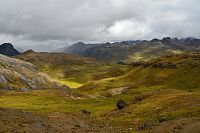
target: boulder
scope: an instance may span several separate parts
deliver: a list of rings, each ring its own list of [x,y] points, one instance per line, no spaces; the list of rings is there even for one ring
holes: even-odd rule
[[[128,104],[124,101],[120,99],[121,100],[118,100],[117,104],[117,108],[120,110],[128,106]]]
[[[118,87],[120,88],[116,88],[108,90],[108,94],[112,96],[119,95],[120,95],[126,92],[126,91],[128,87]]]
[[[90,115],[92,113],[86,110],[80,110],[80,112],[86,114],[86,115]]]

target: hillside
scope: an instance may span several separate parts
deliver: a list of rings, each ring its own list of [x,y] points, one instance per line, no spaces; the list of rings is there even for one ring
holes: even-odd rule
[[[45,73],[40,72],[36,66],[30,63],[16,59],[10,58],[3,55],[0,55],[0,88],[4,90],[20,90],[20,89],[25,91],[26,90],[36,89],[43,88],[48,88],[52,87],[52,88],[61,86],[55,82],[51,81]]]
[[[117,76],[123,73],[120,66],[106,64],[102,62],[100,62],[93,58],[84,57],[66,54],[58,53],[50,53],[40,52],[42,53],[31,51],[31,50],[17,56],[15,57],[25,61],[30,62],[39,67],[41,71],[46,73],[53,79],[57,80],[62,83],[66,84],[73,88],[79,87],[81,85],[91,80],[98,79],[100,79],[113,76]]]
[[[80,76],[91,80],[82,82],[83,85],[77,86],[73,90],[73,94],[69,95],[66,90],[56,89],[35,90],[23,93],[9,92],[0,92],[0,98],[1,106],[4,111],[0,111],[0,114],[7,112],[14,116],[11,111],[16,112],[25,120],[32,119],[38,117],[44,124],[42,128],[47,130],[48,125],[51,126],[53,120],[57,126],[57,124],[61,124],[61,126],[52,127],[52,130],[57,130],[58,132],[69,131],[74,131],[81,132],[85,131],[92,132],[142,132],[177,132],[197,133],[200,131],[199,127],[200,115],[199,113],[200,109],[200,90],[200,80],[199,76],[200,70],[200,52],[187,52],[180,54],[171,54],[153,59],[148,61],[143,61],[133,62],[126,66],[114,66],[124,71],[117,73],[119,70],[110,71],[108,66],[102,68],[102,64],[91,58],[87,58],[62,54],[48,53],[38,53],[31,51],[29,51],[20,56],[19,54],[18,58],[30,59],[30,61],[35,62],[38,66],[45,67],[45,65],[52,67],[51,72],[59,72],[57,68],[60,65],[67,69],[75,63],[79,71],[80,75],[75,77],[81,80]],[[32,112],[32,118],[29,114],[25,118],[21,116],[21,109],[25,112]],[[87,72],[90,72],[90,77],[97,73],[101,76],[93,79],[87,78]],[[22,120],[15,122],[8,118],[2,117],[4,119],[9,119],[10,124],[11,123],[17,124],[25,122]],[[87,66],[92,63],[92,71],[86,70]],[[30,122],[26,125],[32,125],[34,130],[36,127],[33,122]],[[71,63],[67,62],[67,57],[70,57]],[[64,80],[61,77],[57,76],[57,80]],[[66,61],[65,63],[58,60],[60,58]],[[69,79],[64,77],[65,81],[69,81]],[[18,129],[24,129],[22,125]],[[101,75],[100,71],[106,72]],[[46,115],[41,117],[41,113]],[[69,118],[73,119],[69,123]],[[63,122],[66,122],[70,124],[64,124]],[[78,60],[77,65],[75,60]],[[76,123],[77,120],[81,123]],[[86,69],[79,69],[83,67]],[[29,130],[31,127],[27,126]],[[8,108],[12,110],[4,109]],[[57,120],[61,118],[61,121]]]
[[[150,41],[125,41],[112,43],[106,42],[108,43],[98,44],[86,44],[81,42],[77,43],[74,44],[69,47],[65,48],[62,52],[68,53],[90,57],[96,58],[101,60],[109,62],[110,61],[117,61],[115,62],[121,61],[126,62],[148,60],[164,55],[176,53],[180,53],[186,51],[195,51],[200,49],[200,39],[192,38],[186,38],[180,39],[174,38],[166,37],[161,40],[157,39],[153,39]]]
[[[145,87],[158,86],[162,86],[166,88],[181,89],[191,90],[193,89],[198,90],[200,87],[200,79],[198,75],[200,73],[199,69],[200,65],[200,53],[196,52],[197,53],[191,53],[190,52],[186,53],[173,55],[168,55],[161,57],[156,58],[149,61],[145,61],[133,62],[129,64],[127,69],[128,69],[126,73],[114,78],[112,77],[100,80],[89,82],[81,87],[80,89],[86,89],[87,91],[87,86],[91,86],[90,84],[96,85],[92,87],[94,88],[103,90],[115,87],[121,87],[125,86],[130,87],[134,86],[135,87]]]
[[[19,52],[15,49],[11,43],[3,43],[5,44],[1,44],[0,47],[0,54],[1,54],[9,56],[14,56],[19,54]]]
[[[199,103],[200,89],[200,80],[199,76],[200,72],[200,52],[192,53],[188,52],[190,53],[186,53],[175,55],[169,55],[161,57],[145,62],[135,62],[131,63],[128,67],[129,71],[125,74],[118,77],[113,77],[100,80],[94,81],[89,82],[78,88],[79,92],[85,93],[89,93],[91,95],[101,96],[105,96],[109,101],[104,101],[105,107],[109,108],[107,104],[113,106],[117,104],[115,102],[121,99],[127,102],[129,106],[122,110],[117,110],[113,108],[108,110],[101,114],[101,118],[107,119],[109,121],[113,124],[119,126],[119,123],[125,127],[129,127],[130,128],[134,127],[135,131],[142,132],[169,132],[173,131],[178,132],[191,132],[191,133],[200,131],[199,127],[194,123],[199,123],[199,119],[200,117],[199,113],[200,107]],[[189,127],[191,123],[192,127]]]

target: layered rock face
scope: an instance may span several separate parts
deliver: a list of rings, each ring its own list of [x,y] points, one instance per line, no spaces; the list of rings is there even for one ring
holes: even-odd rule
[[[20,89],[25,90],[41,88],[47,88],[58,87],[62,86],[57,83],[50,80],[46,74],[40,72],[36,66],[30,63],[16,59],[12,58],[2,55],[0,55],[0,87],[1,89],[12,90]]]

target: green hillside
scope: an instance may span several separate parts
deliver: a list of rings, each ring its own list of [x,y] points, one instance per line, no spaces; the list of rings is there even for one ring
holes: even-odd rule
[[[200,53],[189,53],[173,55],[168,55],[147,61],[133,62],[126,66],[108,65],[99,62],[93,59],[90,59],[83,62],[83,59],[78,60],[82,63],[77,64],[74,62],[82,77],[74,76],[75,79],[71,80],[67,77],[60,77],[54,74],[55,73],[63,74],[64,66],[68,66],[68,70],[74,70],[73,63],[62,64],[52,63],[61,57],[55,54],[54,61],[48,64],[49,60],[43,61],[45,60],[38,57],[41,53],[34,53],[31,57],[23,55],[24,60],[31,59],[33,63],[43,68],[47,66],[51,68],[51,72],[46,70],[47,73],[58,80],[68,83],[68,81],[82,84],[84,85],[74,85],[78,88],[69,93],[66,89],[50,89],[31,91],[22,93],[10,92],[1,92],[0,95],[1,108],[18,109],[22,109],[29,112],[33,112],[37,114],[43,114],[50,115],[55,112],[59,112],[63,115],[72,116],[79,120],[84,120],[88,125],[87,130],[102,132],[111,132],[111,129],[116,132],[167,132],[181,132],[198,133],[200,130],[198,125],[200,118],[200,98],[200,77],[198,76],[200,72]],[[119,98],[126,102],[127,106],[121,110],[116,107]],[[80,110],[90,111],[90,115],[79,114],[77,118],[76,113],[80,113]],[[74,131],[81,130],[84,128],[79,125]],[[62,71],[59,72],[58,66],[62,66]],[[92,66],[90,70],[86,70],[87,66],[91,66]],[[51,55],[53,61],[53,54],[42,53],[43,54]],[[85,80],[81,82],[77,82],[83,78],[84,76]],[[45,72],[45,68],[41,70]],[[75,75],[74,71],[71,75]],[[73,113],[70,115],[66,113]],[[23,58],[21,56],[17,58]]]
[[[82,89],[88,90],[86,86],[92,86],[89,84],[94,84],[95,86],[95,90],[102,90],[109,89],[115,87],[119,87],[123,86],[132,87],[132,86],[137,87],[145,87],[160,86],[164,86],[165,88],[180,89],[189,90],[193,89],[198,90],[200,86],[200,77],[198,76],[200,72],[200,54],[198,53],[188,53],[184,54],[170,55],[166,56],[157,58],[149,61],[143,62],[134,62],[128,65],[127,68],[127,72],[117,77],[108,78],[100,80],[89,82],[80,87],[80,91]]]
[[[100,62],[93,58],[89,58],[71,55],[67,54],[55,53],[44,53],[46,52],[39,53],[31,51],[28,51],[16,57],[18,58],[34,64],[39,67],[41,71],[47,73],[52,79],[57,80],[61,83],[67,84],[69,86],[73,88],[76,88],[81,86],[82,84],[87,82],[91,80],[107,78],[107,77],[118,76],[123,73],[122,67],[121,66],[113,65],[106,64],[102,62]]]

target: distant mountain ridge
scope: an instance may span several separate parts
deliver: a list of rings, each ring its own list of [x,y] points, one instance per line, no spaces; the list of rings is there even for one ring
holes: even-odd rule
[[[177,38],[164,37],[163,39],[158,39],[156,38],[149,41],[145,40],[130,41],[126,41],[110,43],[111,42],[96,44],[86,44],[82,42],[79,42],[72,45],[63,49],[62,52],[72,54],[95,58],[106,61],[114,60],[115,61],[126,60],[126,59],[135,61],[136,60],[147,60],[147,59],[152,57],[156,57],[160,55],[165,54],[177,52],[190,51],[195,51],[200,50],[200,39],[198,39],[191,37],[179,39]]]
[[[4,43],[0,45],[0,54],[6,55],[9,56],[14,56],[19,54],[19,52],[15,49],[11,43]]]

